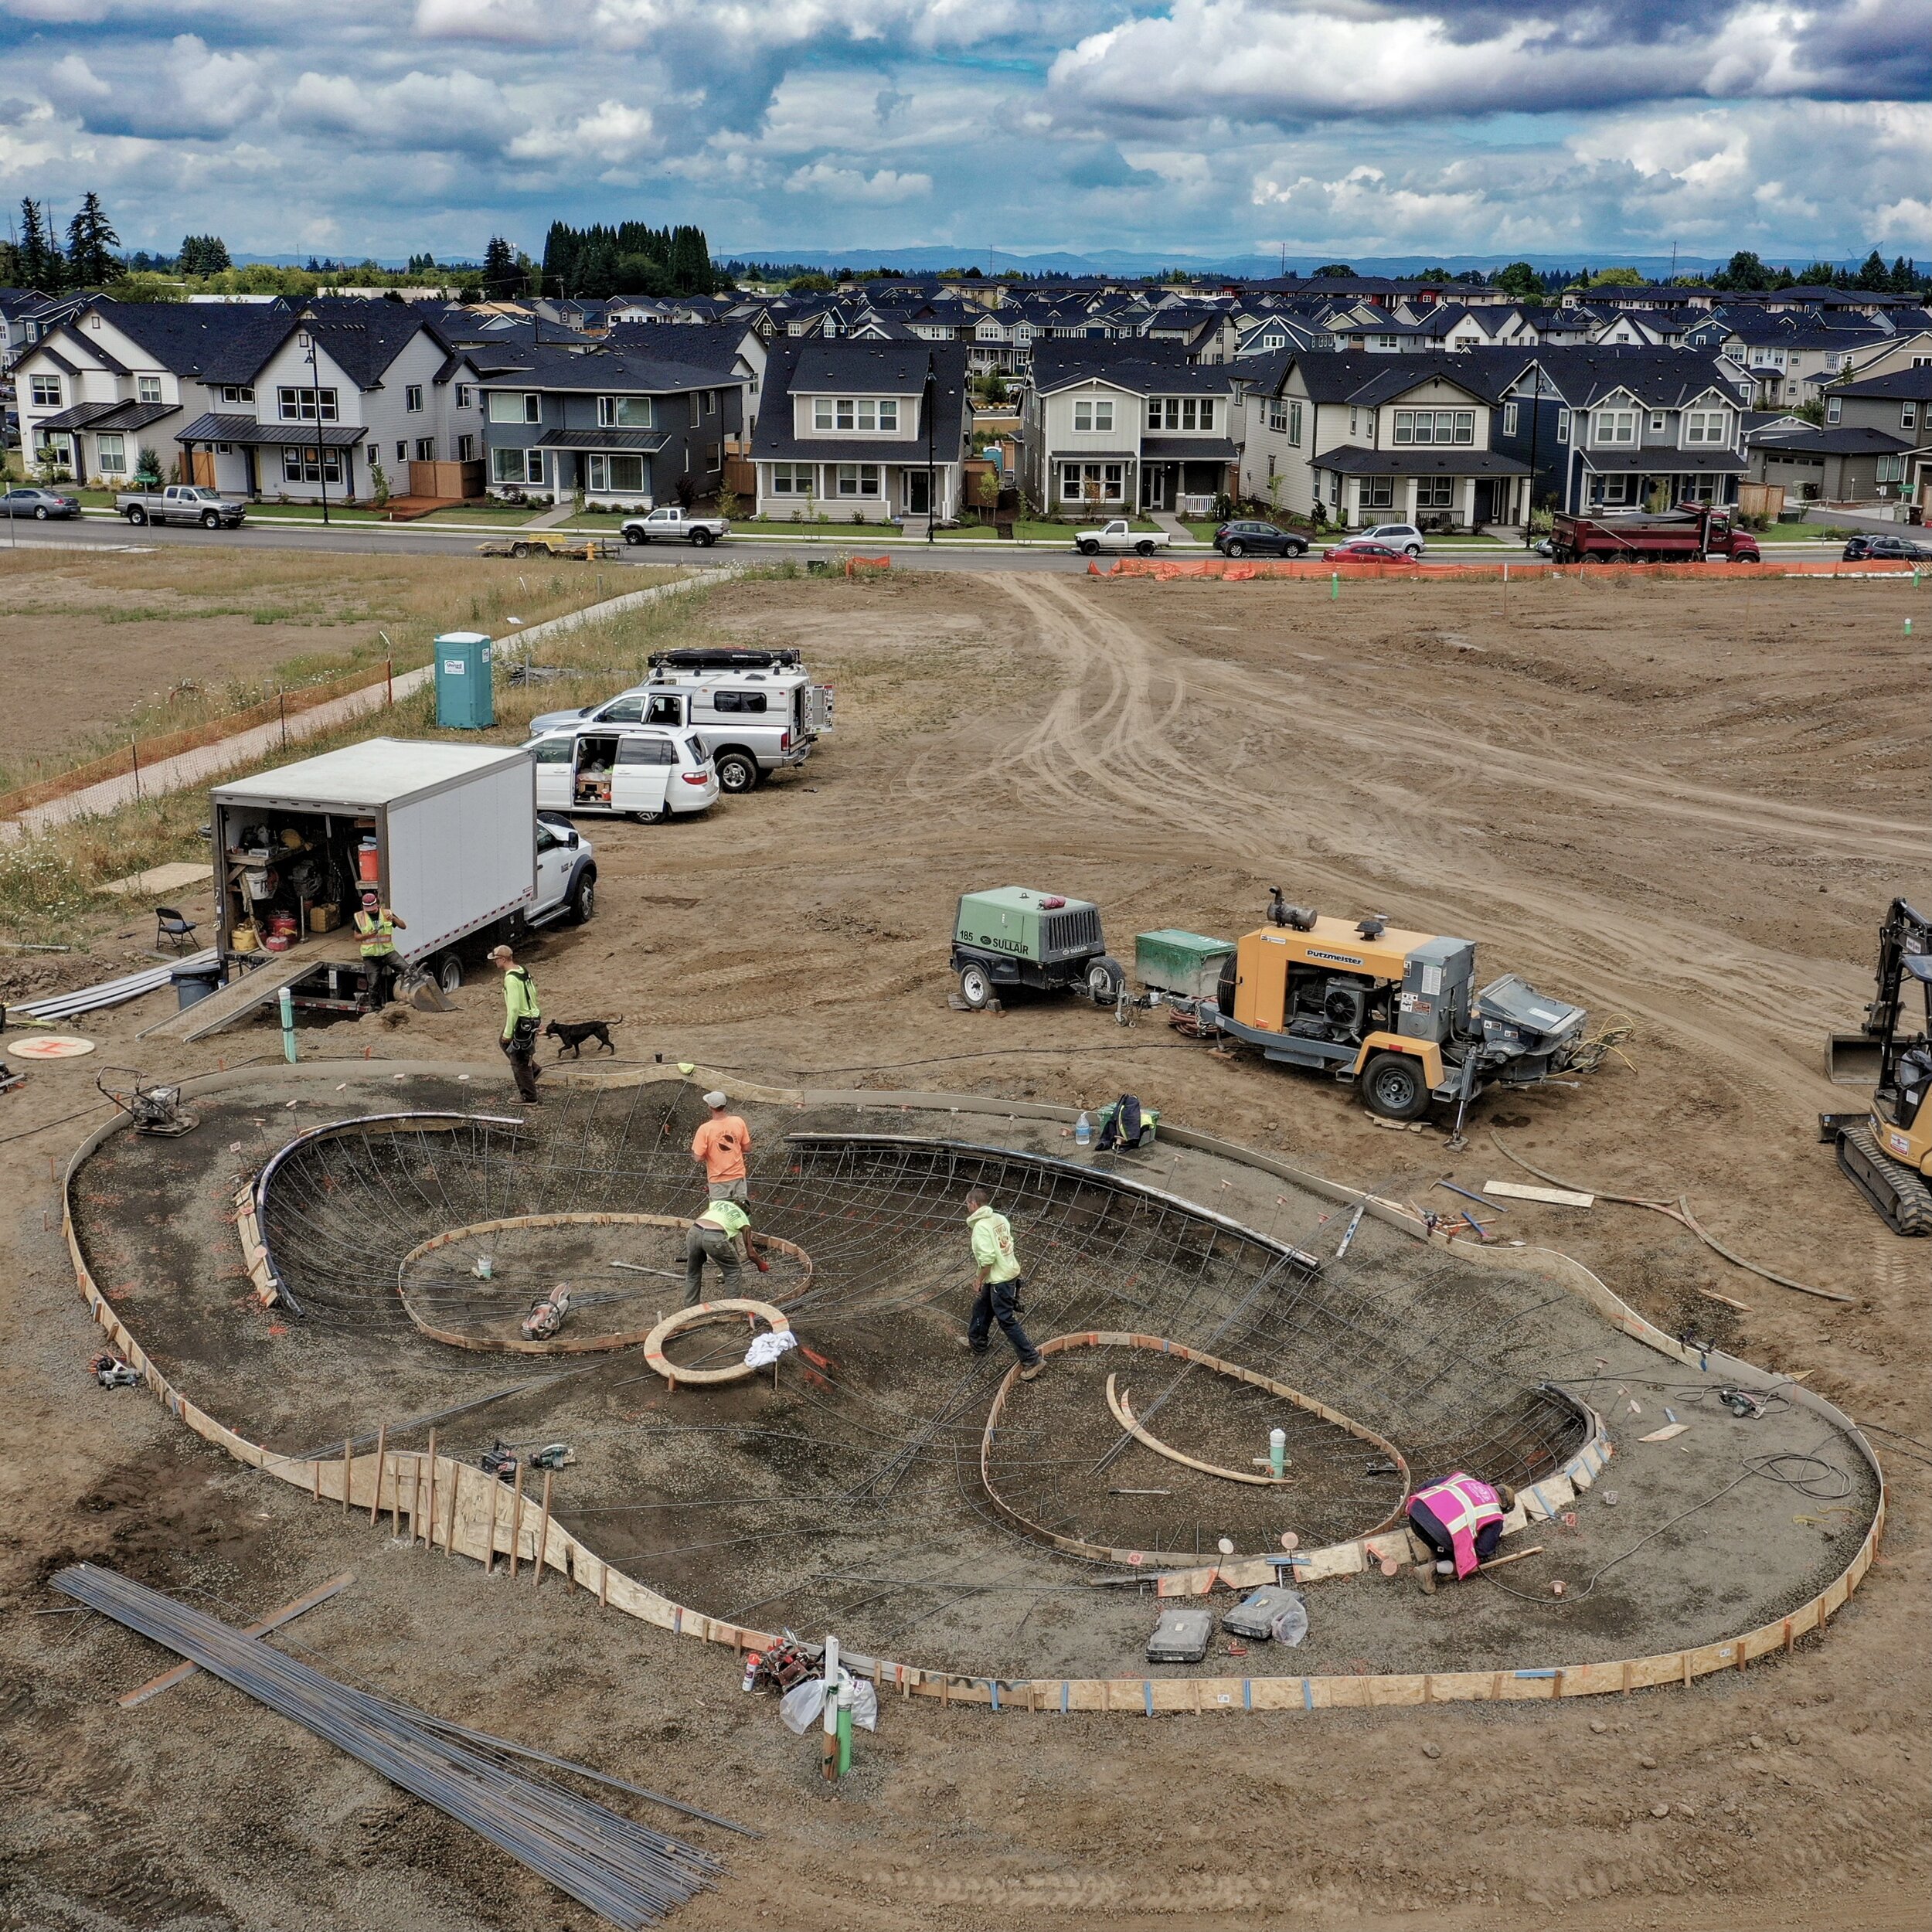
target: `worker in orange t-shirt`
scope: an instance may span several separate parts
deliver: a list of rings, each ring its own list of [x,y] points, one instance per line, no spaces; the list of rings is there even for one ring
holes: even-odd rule
[[[692,1158],[705,1167],[710,1201],[728,1199],[743,1205],[749,1202],[747,1160],[753,1144],[749,1128],[743,1118],[728,1111],[727,1095],[715,1089],[703,1097],[711,1117],[696,1131],[692,1145]]]

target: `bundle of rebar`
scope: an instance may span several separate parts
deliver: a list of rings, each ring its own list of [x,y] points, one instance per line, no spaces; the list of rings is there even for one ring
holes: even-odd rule
[[[701,1890],[713,1888],[723,1865],[707,1852],[541,1778],[523,1776],[491,1755],[512,1748],[492,1739],[474,1744],[421,1713],[342,1683],[211,1615],[90,1563],[67,1567],[50,1580],[56,1589],[172,1651],[321,1737],[502,1849],[546,1880],[617,1926],[635,1929],[653,1924]]]

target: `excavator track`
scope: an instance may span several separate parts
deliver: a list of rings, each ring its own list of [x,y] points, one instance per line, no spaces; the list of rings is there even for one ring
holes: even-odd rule
[[[1858,1125],[1842,1129],[1836,1139],[1838,1165],[1866,1196],[1894,1233],[1903,1236],[1932,1236],[1932,1190],[1925,1180],[1883,1152],[1868,1125]]]

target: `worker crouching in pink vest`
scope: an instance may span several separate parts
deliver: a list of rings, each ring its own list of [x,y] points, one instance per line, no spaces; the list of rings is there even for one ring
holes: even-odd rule
[[[1412,1495],[1406,1505],[1410,1528],[1434,1553],[1434,1558],[1417,1566],[1414,1573],[1418,1585],[1427,1593],[1434,1592],[1439,1577],[1465,1577],[1492,1556],[1502,1533],[1505,1517],[1514,1505],[1514,1493],[1507,1485],[1494,1486],[1461,1471]]]

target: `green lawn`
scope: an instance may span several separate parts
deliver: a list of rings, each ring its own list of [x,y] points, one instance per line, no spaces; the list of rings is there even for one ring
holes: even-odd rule
[[[811,537],[823,540],[835,540],[846,534],[870,532],[882,536],[895,533],[898,527],[889,521],[854,523],[848,518],[821,519],[815,520],[745,517],[732,519],[733,534],[771,534]]]

